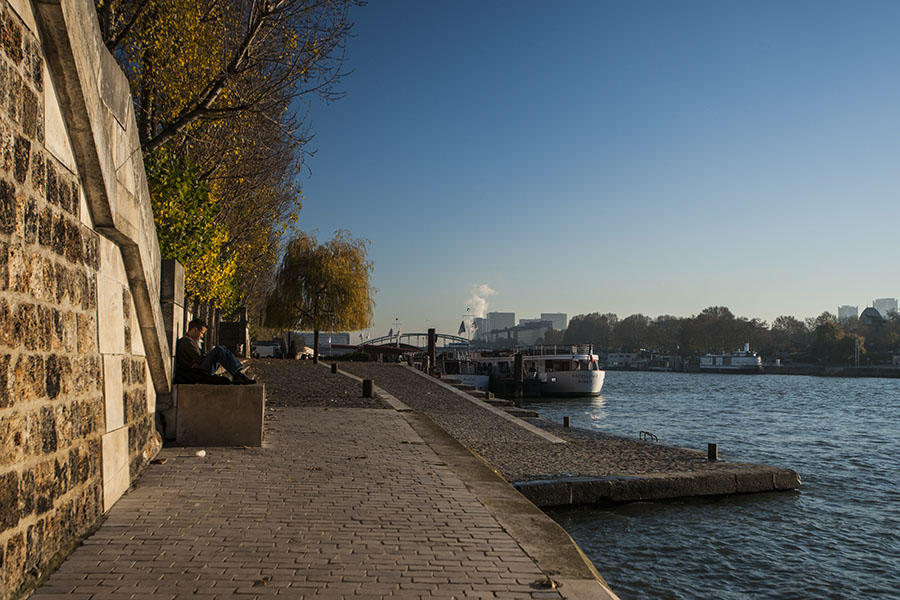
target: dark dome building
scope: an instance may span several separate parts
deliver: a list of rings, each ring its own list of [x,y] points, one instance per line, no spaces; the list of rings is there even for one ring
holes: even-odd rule
[[[876,308],[869,306],[859,315],[859,322],[863,325],[867,326],[880,325],[884,323],[884,319],[880,313]]]

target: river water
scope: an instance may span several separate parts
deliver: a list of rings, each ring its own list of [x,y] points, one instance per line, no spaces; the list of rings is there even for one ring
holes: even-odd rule
[[[580,545],[621,599],[739,599],[900,598],[900,379],[844,379],[791,376],[754,376],[637,372],[608,372],[602,397],[530,402],[544,417],[558,422],[570,415],[573,425],[636,437],[642,429],[654,433],[663,444],[706,450],[707,442],[718,442],[720,459],[788,467],[800,473],[803,483],[800,491],[702,499],[635,503],[614,507],[577,507],[548,511]]]

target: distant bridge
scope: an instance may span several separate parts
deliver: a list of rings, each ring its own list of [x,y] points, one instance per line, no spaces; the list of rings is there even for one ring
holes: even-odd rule
[[[395,335],[391,336],[383,336],[366,340],[361,345],[385,346],[399,343],[402,346],[413,346],[427,351],[428,337],[428,332],[425,333],[403,333],[399,336]],[[436,343],[437,347],[446,347],[452,344],[469,345],[471,341],[466,338],[457,335],[439,333],[435,334],[437,339]],[[405,338],[406,342],[402,342]]]

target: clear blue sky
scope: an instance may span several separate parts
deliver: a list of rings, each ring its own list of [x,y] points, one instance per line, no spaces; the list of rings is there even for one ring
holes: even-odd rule
[[[602,2],[474,1],[434,2],[374,0],[355,11],[355,37],[349,42],[345,99],[310,107],[316,153],[302,182],[306,197],[300,226],[324,239],[340,228],[370,240],[377,297],[375,333],[386,333],[398,317],[405,332],[432,327],[455,333],[475,285],[490,285],[489,310],[515,311],[518,319],[545,312],[690,315],[710,305],[726,305],[739,315],[773,320],[777,315],[813,316],[846,303],[864,306],[878,296],[900,297],[898,245],[900,222],[900,2]]]

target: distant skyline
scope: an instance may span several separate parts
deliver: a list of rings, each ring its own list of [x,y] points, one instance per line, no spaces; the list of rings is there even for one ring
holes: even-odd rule
[[[299,226],[327,240],[337,228],[370,240],[377,294],[375,333],[386,333],[398,318],[406,331],[431,327],[454,334],[477,285],[492,288],[487,310],[513,311],[526,318],[549,312],[689,316],[715,304],[729,307],[736,315],[772,320],[783,313],[805,319],[850,303],[868,307],[874,298],[900,296],[895,224],[900,216],[900,35],[900,3],[770,2],[489,2],[426,3],[379,0],[353,11],[356,28],[348,47],[346,97],[327,106],[313,101],[308,109],[316,153],[301,181],[306,198]]]

